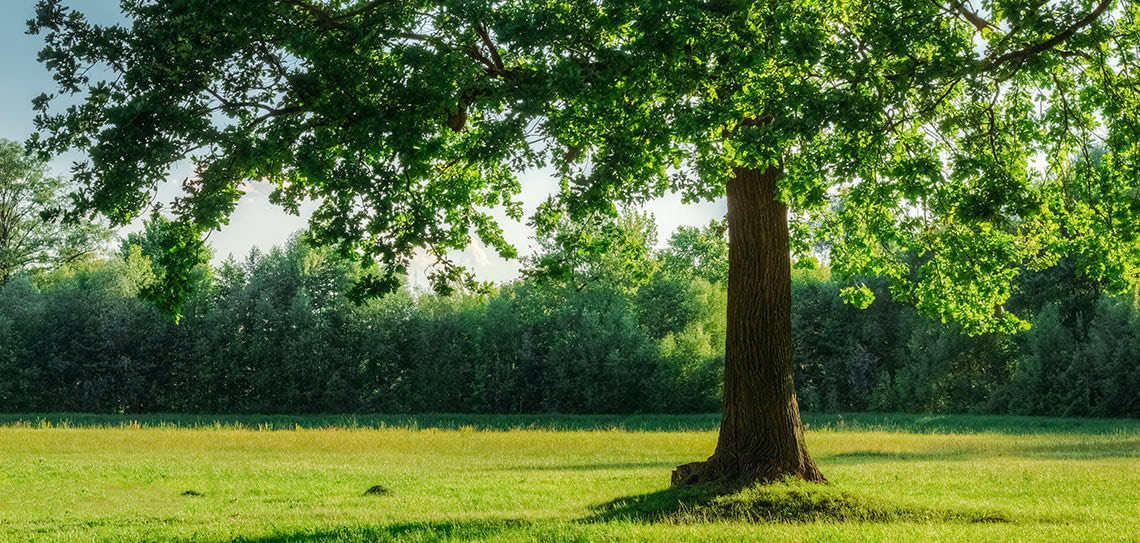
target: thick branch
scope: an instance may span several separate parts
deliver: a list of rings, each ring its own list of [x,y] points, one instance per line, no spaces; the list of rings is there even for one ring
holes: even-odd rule
[[[265,110],[276,114],[279,110],[269,105],[252,101],[233,101],[229,100],[212,88],[206,87],[204,91],[220,102],[222,108],[232,108],[251,107]],[[211,108],[212,111],[218,108]]]
[[[400,0],[373,0],[355,9],[343,12],[336,12],[325,6],[318,5],[308,0],[278,0],[282,3],[290,7],[304,11],[316,19],[322,30],[341,29],[345,27],[342,21],[366,14],[385,4],[396,4]]]
[[[385,4],[395,4],[399,3],[398,0],[372,0],[374,1],[368,2],[356,9],[345,12],[333,18],[336,20],[350,18],[366,14]]]
[[[996,28],[993,24],[981,17],[976,13],[966,8],[964,2],[959,1],[950,2],[954,10],[966,20],[970,23],[980,32],[988,29],[992,30]]]
[[[980,72],[990,72],[996,70],[1005,64],[1012,61],[1020,65],[1029,59],[1041,53],[1049,50],[1065,42],[1081,29],[1095,22],[1108,7],[1112,0],[1101,0],[1097,7],[1085,17],[1052,38],[1038,44],[1026,47],[1017,51],[1013,51],[989,60],[982,65]]]
[[[272,110],[257,118],[250,122],[245,128],[246,131],[251,130],[267,120],[274,117],[299,113],[306,111],[305,108],[298,106],[290,106]]]
[[[481,24],[477,26],[477,31],[484,44],[490,52],[492,61],[500,72],[505,72],[505,66],[498,52],[498,48],[493,42],[490,37],[489,32],[485,25]]]

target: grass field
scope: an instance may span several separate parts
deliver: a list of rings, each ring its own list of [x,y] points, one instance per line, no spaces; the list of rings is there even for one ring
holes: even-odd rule
[[[1063,419],[844,415],[807,417],[809,447],[832,483],[827,486],[789,484],[720,497],[668,490],[669,473],[675,465],[708,456],[715,442],[716,417],[196,417],[30,416],[0,415],[0,540],[11,541],[486,541],[1140,541],[1140,422]],[[365,493],[378,484],[388,492]]]

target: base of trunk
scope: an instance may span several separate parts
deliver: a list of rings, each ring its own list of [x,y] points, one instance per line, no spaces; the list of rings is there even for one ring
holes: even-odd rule
[[[713,485],[734,488],[742,488],[756,484],[768,484],[790,478],[801,479],[809,482],[826,483],[828,482],[812,459],[808,457],[795,461],[784,462],[758,461],[748,461],[738,458],[726,458],[715,455],[703,462],[694,462],[679,466],[672,473],[672,486],[699,485]]]

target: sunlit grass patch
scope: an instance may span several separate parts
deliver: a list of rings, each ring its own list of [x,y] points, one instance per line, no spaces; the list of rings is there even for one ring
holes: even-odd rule
[[[1116,433],[1101,426],[1044,433],[1042,424],[1019,434],[1013,421],[982,419],[978,431],[970,431],[977,417],[941,418],[939,424],[962,430],[952,433],[871,427],[807,432],[808,447],[832,484],[785,483],[726,494],[699,488],[669,488],[672,467],[709,456],[716,441],[715,431],[618,430],[621,420],[549,417],[552,428],[518,429],[523,419],[438,418],[397,426],[321,426],[330,419],[274,421],[233,419],[217,425],[195,419],[193,427],[154,423],[154,418],[133,426],[102,418],[96,426],[62,422],[0,426],[0,541],[300,541],[453,541],[534,542],[557,541],[1034,541],[1135,541],[1140,535],[1140,435],[1125,424]],[[640,420],[669,427],[666,416]]]

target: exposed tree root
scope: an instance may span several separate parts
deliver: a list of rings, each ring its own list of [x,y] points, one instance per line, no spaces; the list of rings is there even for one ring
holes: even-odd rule
[[[742,459],[738,457],[727,457],[714,455],[705,461],[689,463],[677,467],[672,474],[672,486],[701,485],[710,485],[731,488],[742,488],[758,484],[767,484],[781,481],[791,478],[818,483],[828,482],[812,459],[806,455],[798,461],[784,462],[768,462]]]

